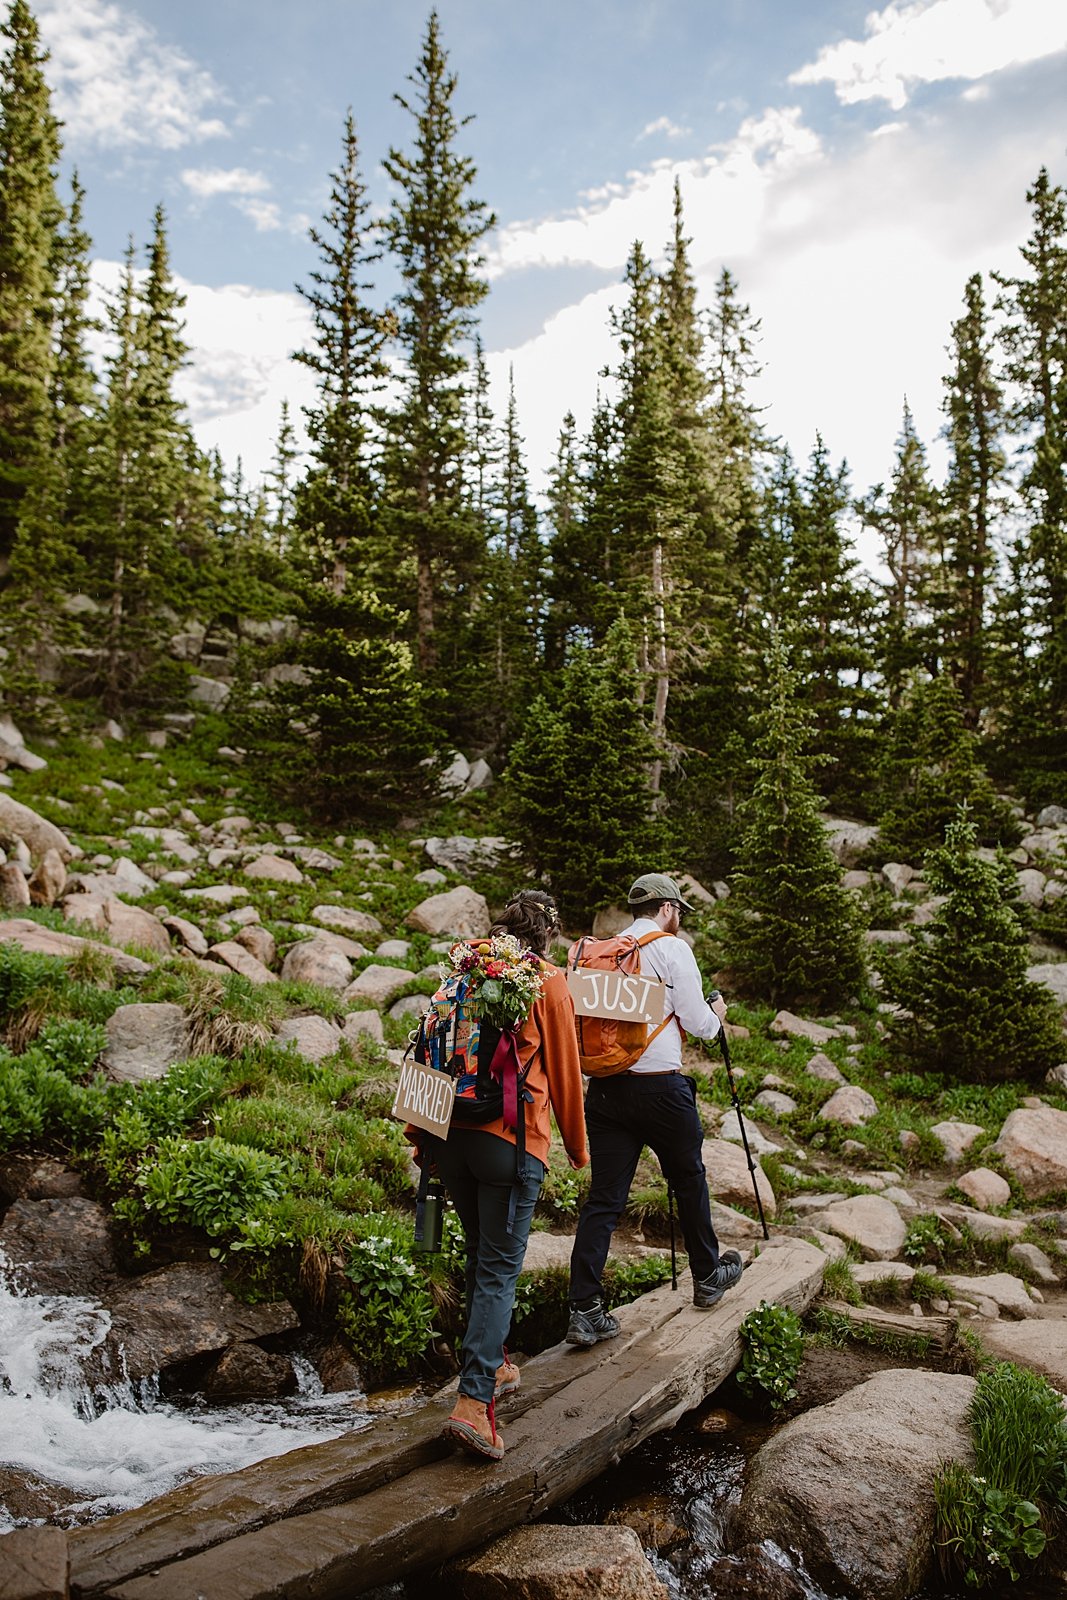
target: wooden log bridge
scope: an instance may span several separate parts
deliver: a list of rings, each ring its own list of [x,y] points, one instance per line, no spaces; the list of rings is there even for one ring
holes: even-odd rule
[[[687,1281],[676,1294],[667,1285],[620,1309],[621,1334],[586,1351],[559,1344],[524,1364],[522,1390],[501,1405],[500,1420],[508,1449],[501,1464],[484,1463],[454,1450],[439,1434],[453,1397],[440,1395],[414,1412],[221,1476],[194,1480],[146,1505],[77,1530],[70,1536],[71,1590],[81,1600],[345,1600],[368,1589],[437,1565],[538,1517],[586,1484],[654,1433],[670,1428],[725,1380],[741,1359],[740,1322],[763,1299],[803,1312],[820,1291],[825,1256],[806,1240],[776,1239],[748,1266],[740,1283],[709,1313],[693,1309]]]

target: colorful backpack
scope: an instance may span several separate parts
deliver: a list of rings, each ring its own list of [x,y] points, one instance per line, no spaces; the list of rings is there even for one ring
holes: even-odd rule
[[[643,1021],[629,1021],[618,1018],[577,1015],[576,1020],[581,1071],[589,1077],[607,1077],[626,1071],[632,1067],[652,1041],[676,1018],[670,1012],[653,1031]],[[585,968],[623,974],[639,974],[641,970],[641,948],[655,940],[668,935],[663,931],[653,931],[638,938],[632,935],[620,935],[604,939],[588,936],[576,942],[568,951],[568,964],[575,970]]]
[[[533,1097],[525,1082],[539,1048],[522,1064],[513,1030],[500,1028],[481,1018],[470,994],[468,978],[457,971],[443,979],[407,1048],[420,1064],[447,1073],[454,1080],[455,1092],[450,1127],[474,1127],[503,1118],[504,1126],[515,1133],[516,1177],[509,1199],[507,1231],[512,1233],[519,1187],[526,1180],[525,1106]],[[416,1202],[415,1242],[423,1240],[430,1169],[420,1144],[417,1157],[422,1168]]]

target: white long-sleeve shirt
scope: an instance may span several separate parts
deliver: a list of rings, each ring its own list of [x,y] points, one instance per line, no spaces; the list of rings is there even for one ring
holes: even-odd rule
[[[691,948],[679,937],[668,935],[650,942],[641,948],[641,973],[656,978],[667,986],[666,1011],[676,1017],[684,1030],[698,1039],[712,1039],[719,1033],[720,1020],[704,998],[701,975]],[[673,1019],[659,1034],[629,1070],[635,1073],[663,1072],[682,1068],[681,1035]],[[651,918],[639,918],[621,932],[638,938],[659,930],[659,925]]]

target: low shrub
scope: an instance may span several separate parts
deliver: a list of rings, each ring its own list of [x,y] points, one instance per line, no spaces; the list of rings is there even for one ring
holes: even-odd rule
[[[746,1348],[736,1375],[738,1385],[748,1397],[764,1399],[774,1411],[796,1397],[796,1382],[803,1356],[804,1335],[800,1319],[788,1308],[762,1301],[759,1306],[745,1316],[739,1328]]]

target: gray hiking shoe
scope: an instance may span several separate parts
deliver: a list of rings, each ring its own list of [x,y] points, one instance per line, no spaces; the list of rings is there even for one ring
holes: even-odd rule
[[[694,1280],[693,1304],[696,1309],[709,1309],[719,1302],[728,1289],[734,1286],[742,1275],[743,1265],[739,1253],[731,1250],[720,1255],[718,1266],[710,1277],[704,1280]]]
[[[568,1328],[565,1337],[567,1343],[585,1347],[592,1346],[599,1341],[615,1337],[619,1332],[619,1322],[604,1307],[603,1300],[598,1297],[583,1308],[572,1303]]]

